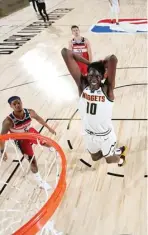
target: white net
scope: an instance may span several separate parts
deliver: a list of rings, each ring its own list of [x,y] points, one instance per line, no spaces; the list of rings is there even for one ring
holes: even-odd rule
[[[38,140],[38,144],[33,146],[34,154],[35,158],[37,161],[38,168],[42,182],[44,182],[42,189],[38,183],[30,169],[31,161],[29,162],[27,158],[23,156],[12,139],[5,142],[5,148],[4,152],[1,157],[0,162],[0,235],[8,235],[12,234],[16,231],[33,217],[44,205],[48,201],[56,187],[58,182],[61,169],[61,160],[57,151],[52,147],[47,147],[41,146]],[[55,229],[54,221],[50,220],[37,234],[41,234],[62,235],[63,233]],[[7,152],[8,158],[6,162],[3,160],[5,152]]]

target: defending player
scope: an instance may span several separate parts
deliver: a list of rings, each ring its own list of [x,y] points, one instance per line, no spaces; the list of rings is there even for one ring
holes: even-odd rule
[[[56,134],[56,132],[50,127],[48,125],[35,111],[31,109],[27,109],[23,108],[22,102],[19,96],[13,96],[8,99],[8,102],[13,110],[13,111],[3,122],[2,127],[1,134],[6,134],[9,132],[14,133],[18,133],[29,132],[38,133],[35,129],[31,127],[32,118],[33,119],[34,119],[47,128],[52,134]],[[43,181],[38,170],[37,162],[36,161],[33,150],[32,145],[33,144],[37,144],[37,142],[30,140],[15,140],[15,143],[20,150],[22,154],[26,157],[31,164],[31,170],[35,177],[40,187],[43,188],[49,189],[50,187],[47,183]],[[4,150],[4,142],[0,140],[0,147],[1,155],[3,154]],[[6,162],[7,158],[7,153],[5,153],[3,158]]]
[[[74,37],[69,43],[69,49],[91,62],[92,60],[92,53],[90,43],[88,40],[88,39],[85,38],[80,35],[80,31],[78,26],[74,25],[71,28],[72,33]],[[78,67],[79,65],[80,70],[83,75],[87,75],[87,65],[77,61]]]

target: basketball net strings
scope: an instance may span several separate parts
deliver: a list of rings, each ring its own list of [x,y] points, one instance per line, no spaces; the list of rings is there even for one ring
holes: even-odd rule
[[[56,165],[56,180],[55,189],[56,187],[58,182],[59,176],[59,167],[57,158],[59,157],[58,153],[57,152],[53,147],[49,147],[49,151],[52,152],[54,152],[54,158],[48,171],[47,174],[44,175],[44,180],[46,181],[54,165],[55,163]],[[26,171],[24,170],[23,165],[20,159],[19,153],[16,145],[13,141],[14,140],[9,139],[9,141],[15,150],[16,156],[19,163],[24,174],[24,178],[26,174],[29,171],[31,164],[35,157],[35,155],[34,155],[29,163],[28,167],[27,167]],[[2,155],[1,162],[1,164],[4,156],[5,151],[6,153],[6,147],[7,149],[8,142],[6,142],[4,151]],[[37,143],[41,150],[43,151],[43,147],[46,147],[41,145],[39,140],[37,138]],[[45,160],[45,162],[45,170],[47,165],[46,162]],[[45,190],[46,192],[47,194],[47,190]],[[24,156],[25,158],[25,155]],[[47,199],[48,201],[48,198]]]
[[[0,157],[0,169],[4,158],[4,157],[7,147],[8,143],[7,141],[6,144],[4,146],[4,150]],[[8,184],[5,182],[0,180],[0,183],[3,184]]]
[[[7,141],[6,144],[4,146],[4,150],[2,154],[1,153],[0,162],[0,168],[3,161],[4,155],[5,154],[8,143]]]
[[[52,152],[54,152],[54,158],[48,170],[47,175],[45,172],[45,180],[47,180],[47,178],[49,175],[55,163],[56,165],[56,183],[55,188],[57,184],[59,177],[59,170],[58,159],[57,159],[59,156],[58,152],[52,147],[49,147],[49,151]],[[29,183],[30,183],[25,176],[28,171],[33,160],[35,156],[33,157],[29,163],[29,165],[26,170],[24,168],[22,163],[20,159],[21,159],[19,152],[16,145],[14,144],[13,140],[9,139],[9,142],[13,147],[15,151],[17,158],[17,160],[20,165],[26,181]],[[43,228],[41,231],[41,233],[43,233],[42,231],[46,231],[49,232],[53,235],[60,235],[64,234],[62,232],[58,232],[54,227],[54,221],[49,221]],[[13,226],[14,224],[23,222],[23,219],[22,219],[15,221],[14,222],[14,217],[7,217],[7,219],[4,218],[0,223],[1,224],[5,222],[6,220],[11,219],[11,221],[7,227],[7,228],[4,229],[0,231],[0,234],[11,228],[13,231]],[[20,211],[22,214],[23,210],[18,210],[12,209],[14,210],[8,209],[9,210],[4,209],[6,210],[0,210],[2,212],[15,212],[19,213]],[[26,204],[25,208],[31,203],[32,199],[32,195],[30,193],[30,196],[27,195],[27,199],[28,199],[25,204]],[[2,164],[2,161],[8,145],[8,140],[5,145],[4,151],[2,155],[0,165]],[[43,150],[43,147],[46,147],[41,145],[39,140],[37,138],[37,143],[39,147]],[[46,188],[44,188],[46,195],[46,201],[47,201],[49,197],[48,192]],[[20,204],[22,203],[12,198],[9,199],[16,202],[14,203],[18,203]],[[20,191],[20,190],[18,187],[14,186],[13,187],[14,188]],[[36,203],[36,207],[39,209],[41,208],[37,205],[37,201]],[[46,161],[45,160],[45,170],[47,166]],[[6,184],[5,182],[2,183]],[[19,176],[18,179],[19,181]],[[11,187],[12,189],[12,186],[10,186]],[[45,171],[46,173],[46,170]]]
[[[26,196],[26,202],[24,206],[22,202],[10,197],[9,200],[16,203],[17,205],[21,205],[21,209],[8,209],[0,210],[2,212],[6,212],[21,213],[20,216],[21,217],[22,217],[21,215],[27,208],[29,209],[28,207],[32,201],[32,194]],[[2,232],[10,231],[10,228],[12,232],[15,232],[13,226],[18,223],[18,224],[23,223],[23,218],[19,220],[15,220],[14,222],[14,214],[12,217],[8,217],[6,218],[8,226],[6,228],[4,225],[4,229],[0,231],[0,234],[5,234]],[[13,147],[14,149],[16,154],[17,160],[19,163],[24,174],[25,172],[25,171],[21,162],[21,157],[19,156],[19,152],[16,146],[13,141],[14,140],[9,139],[9,141],[6,141],[5,147],[3,155],[4,157],[4,152],[5,154],[6,150],[9,142]],[[19,187],[17,187],[19,179],[19,177],[17,177],[17,179],[15,181],[15,186],[8,185],[10,184],[5,182],[4,183],[5,185],[6,183],[8,187],[14,190],[15,189],[19,194],[21,191]],[[25,181],[26,183],[30,183],[27,179],[25,176]],[[21,192],[22,196],[24,196],[24,192]],[[28,171],[27,169],[26,173]],[[37,202],[36,205],[37,207]],[[5,218],[5,213],[4,216]],[[3,157],[1,158],[3,159]],[[4,221],[3,219],[2,221]]]
[[[53,147],[49,147],[49,151],[52,152],[54,152],[54,158],[51,164],[47,174],[45,176],[45,182],[47,178],[47,177],[50,173],[55,163],[56,165],[56,183],[55,188],[56,188],[59,178],[59,169],[58,160],[59,154]],[[55,221],[52,220],[48,221],[44,227],[43,227],[41,231],[41,235],[42,235],[45,230],[47,233],[47,235],[49,234],[49,232],[53,235],[63,235],[63,232],[58,232],[54,227],[54,222]],[[37,138],[37,142],[41,149],[43,149],[43,146],[41,145],[39,140]],[[48,193],[46,189],[45,188],[46,194],[48,197]],[[45,168],[46,166],[46,161],[45,163]],[[48,198],[47,199],[48,201]]]

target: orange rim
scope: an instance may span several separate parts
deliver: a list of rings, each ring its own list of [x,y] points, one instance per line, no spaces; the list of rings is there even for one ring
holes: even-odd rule
[[[0,135],[0,140],[5,141],[10,139],[14,140],[15,139],[27,139],[34,140],[38,139],[41,141],[46,141],[46,143],[53,147],[59,152],[62,162],[62,168],[61,172],[57,186],[55,190],[52,194],[50,198],[45,204],[39,211],[39,212],[31,218],[28,222],[15,232],[14,231],[13,235],[34,235],[41,230],[48,221],[55,211],[59,205],[63,197],[64,193],[66,189],[66,158],[64,153],[62,149],[55,141],[50,139],[50,138],[43,136],[39,134],[29,133],[10,133],[12,134]]]

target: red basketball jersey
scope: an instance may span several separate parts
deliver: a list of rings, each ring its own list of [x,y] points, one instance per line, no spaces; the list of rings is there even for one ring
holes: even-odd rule
[[[72,42],[72,51],[79,54],[81,56],[88,60],[89,60],[88,49],[87,50],[87,45],[85,41],[85,38],[83,37],[82,36],[81,41],[77,42],[79,41],[75,41],[75,39],[72,39],[71,44]]]
[[[79,42],[77,41],[74,40],[76,39],[72,39],[71,43],[72,45],[72,50],[73,52],[78,54],[82,57],[88,60],[89,60],[89,57],[87,45],[85,41],[85,39],[83,36]],[[85,75],[87,74],[87,65],[84,64],[80,62],[77,62],[78,65],[82,74]]]
[[[12,113],[8,116],[11,120],[13,122],[13,126],[10,130],[11,133],[18,133],[27,132],[29,129],[31,125],[32,120],[28,109],[24,109],[24,117],[21,119],[17,118],[14,114],[15,113]]]

